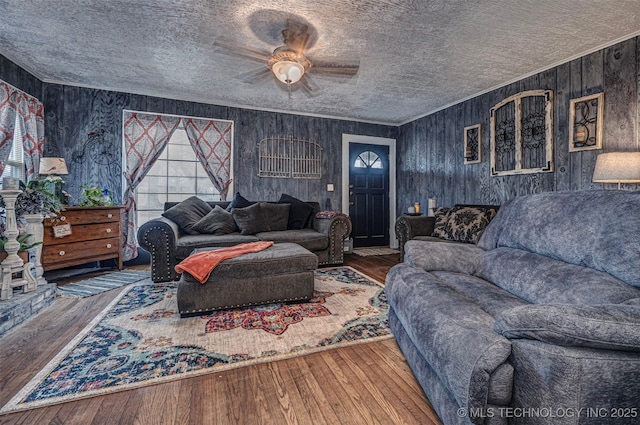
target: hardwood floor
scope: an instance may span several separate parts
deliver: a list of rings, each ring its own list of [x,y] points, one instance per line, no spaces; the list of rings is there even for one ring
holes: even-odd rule
[[[252,424],[354,424],[441,424],[411,372],[394,340],[389,340],[331,350],[286,360],[244,367],[137,389],[0,416],[0,424]],[[117,295],[118,290],[87,298],[57,298],[54,304],[0,341],[0,406],[5,404],[62,348],[99,312]],[[349,255],[346,260],[347,264],[382,282],[389,268],[398,262],[397,255],[368,257]]]

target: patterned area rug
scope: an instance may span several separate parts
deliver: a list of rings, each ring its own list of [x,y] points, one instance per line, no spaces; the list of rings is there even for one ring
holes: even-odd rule
[[[391,334],[387,324],[387,309],[386,296],[380,284],[348,267],[316,269],[314,299],[307,303],[293,304],[275,304],[217,312],[208,315],[181,319],[177,311],[175,283],[155,284],[148,282],[127,288],[75,338],[5,406],[0,410],[0,414],[64,402],[252,364],[277,360],[348,345],[390,338]]]
[[[63,296],[84,297],[88,297],[116,288],[150,278],[150,273],[130,270],[124,270],[96,277],[65,285],[58,287],[58,293]]]
[[[399,250],[387,247],[364,247],[360,248],[354,248],[353,252],[357,255],[361,256],[365,256],[386,255],[399,254]]]

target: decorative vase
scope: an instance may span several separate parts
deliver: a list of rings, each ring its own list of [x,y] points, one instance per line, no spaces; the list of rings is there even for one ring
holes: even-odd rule
[[[43,222],[44,218],[44,214],[23,214],[22,216],[27,222],[26,233],[31,235],[26,242],[30,244],[41,242],[40,244],[35,246],[31,249],[35,257],[32,262],[35,266],[35,277],[38,283],[38,285],[47,283],[43,276],[43,269],[41,261],[42,248],[43,248],[42,244],[44,235],[44,227]]]

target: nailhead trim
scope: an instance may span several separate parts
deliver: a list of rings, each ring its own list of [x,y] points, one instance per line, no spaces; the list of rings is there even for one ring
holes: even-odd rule
[[[229,305],[218,307],[211,309],[205,309],[207,308],[182,311],[179,311],[180,314],[188,314],[205,312],[209,312],[213,310],[220,310],[225,309],[247,307],[257,305],[277,303],[284,302],[304,300],[308,300],[311,298],[303,297],[293,297],[295,298],[277,299],[261,302],[239,304],[233,305]]]

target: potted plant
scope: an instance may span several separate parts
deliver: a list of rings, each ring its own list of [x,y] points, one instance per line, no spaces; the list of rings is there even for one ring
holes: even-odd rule
[[[47,180],[33,180],[26,183],[20,181],[20,189],[23,192],[17,197],[15,205],[15,212],[19,228],[23,229],[27,236],[23,236],[24,243],[30,247],[36,247],[35,254],[36,279],[40,282],[44,281],[41,261],[42,245],[44,237],[44,230],[43,219],[48,218],[55,219],[63,208],[63,206],[59,199],[48,188]],[[4,254],[4,243],[2,243],[2,251]]]
[[[106,186],[102,189],[95,186],[90,186],[87,184],[81,185],[82,191],[80,198],[79,206],[93,207],[98,206],[109,206],[113,205],[113,202],[109,190]]]
[[[55,218],[63,208],[63,206],[59,199],[51,192],[47,188],[46,181],[33,180],[26,183],[20,181],[20,188],[22,192],[17,198],[15,206],[16,216],[18,217],[30,214],[41,214],[45,218]]]

